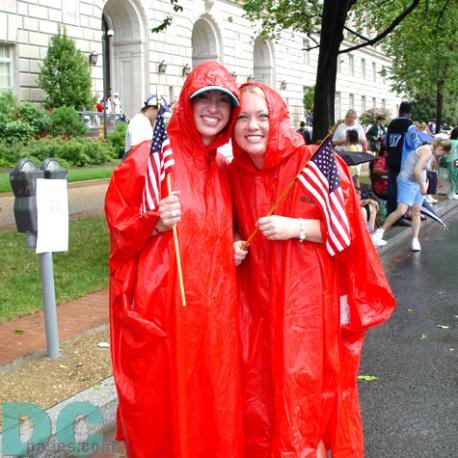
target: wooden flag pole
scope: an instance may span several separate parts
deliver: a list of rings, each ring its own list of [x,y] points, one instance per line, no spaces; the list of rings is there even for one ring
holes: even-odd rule
[[[291,181],[270,209],[266,215],[267,216],[271,216],[278,207],[281,202],[288,193],[296,181],[297,178],[301,172],[298,173]],[[244,251],[245,249],[246,251],[259,229],[260,228],[256,227],[245,242],[243,246]],[[328,133],[325,137],[321,142],[317,149],[318,150],[327,140],[330,136],[332,132],[328,132]],[[313,156],[313,154],[300,169],[302,172],[302,170]]]
[[[182,271],[180,252],[176,225],[172,227],[173,235],[174,245],[176,256],[177,266],[179,282],[182,304],[183,307],[186,307],[186,300],[184,286]],[[168,195],[172,195],[172,189],[170,179],[170,175],[168,172],[166,176]]]

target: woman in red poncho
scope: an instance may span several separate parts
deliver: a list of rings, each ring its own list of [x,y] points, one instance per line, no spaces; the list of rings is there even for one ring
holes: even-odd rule
[[[297,181],[272,216],[265,216],[279,196],[312,156],[317,147],[304,145],[301,136],[292,130],[285,103],[275,91],[259,83],[249,83],[241,87],[241,111],[235,125],[233,137],[234,159],[231,165],[230,178],[236,216],[236,224],[242,240],[234,243],[240,288],[242,351],[243,356],[242,383],[244,406],[245,456],[251,458],[311,458],[326,456],[325,448],[332,451],[333,458],[357,458],[363,456],[363,443],[356,382],[356,378],[364,331],[388,318],[395,305],[380,262],[361,217],[358,203],[347,167],[337,159],[338,169],[350,231],[349,246],[334,256],[330,255],[326,247],[328,235],[324,218],[315,198]],[[242,244],[257,225],[259,230],[246,252]]]
[[[216,149],[227,142],[238,111],[239,92],[233,78],[225,68],[216,62],[204,62],[188,76],[168,127],[168,132],[175,161],[171,178],[173,189],[179,191],[161,200],[157,210],[141,214],[140,208],[151,141],[146,141],[132,149],[127,159],[115,169],[106,196],[106,213],[111,239],[110,268],[110,313],[113,368],[119,397],[117,424],[117,438],[125,441],[129,458],[239,458],[243,455],[240,374],[240,340],[237,316],[236,277],[233,259],[233,214],[224,158],[217,156]],[[187,305],[182,307],[171,227],[177,224]]]

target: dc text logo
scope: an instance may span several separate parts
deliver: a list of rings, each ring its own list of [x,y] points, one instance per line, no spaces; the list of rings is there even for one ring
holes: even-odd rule
[[[33,403],[7,402],[2,402],[2,428],[3,432],[2,443],[2,455],[7,456],[29,456],[42,452],[46,449],[52,433],[52,422],[45,410]],[[62,452],[66,452],[72,455],[84,456],[94,452],[107,451],[103,442],[103,435],[90,433],[91,425],[103,425],[103,416],[99,409],[95,406],[88,402],[73,402],[64,406],[57,416],[55,427],[57,443],[57,448]],[[86,428],[85,437],[77,440],[76,436],[82,436],[76,430],[78,426],[83,424]],[[31,427],[24,432],[24,426],[25,419]]]

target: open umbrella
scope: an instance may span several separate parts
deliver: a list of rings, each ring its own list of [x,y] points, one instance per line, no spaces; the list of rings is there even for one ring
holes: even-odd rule
[[[363,152],[341,151],[335,151],[344,160],[347,165],[351,166],[377,160],[377,157],[369,153]]]
[[[446,229],[447,227],[446,223],[439,217],[431,205],[425,200],[424,200],[420,211],[421,213],[422,214],[432,219],[440,224]]]

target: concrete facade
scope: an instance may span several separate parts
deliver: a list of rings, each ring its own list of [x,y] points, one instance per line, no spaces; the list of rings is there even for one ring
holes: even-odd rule
[[[103,92],[103,48],[109,68],[108,76],[111,93],[118,92],[127,114],[131,116],[138,111],[146,97],[152,93],[163,94],[171,100],[176,100],[184,80],[186,70],[207,59],[214,59],[224,64],[235,76],[240,84],[251,78],[265,82],[280,91],[288,104],[293,121],[296,125],[305,116],[302,101],[304,87],[314,86],[318,51],[303,51],[310,43],[299,33],[283,32],[278,42],[267,41],[260,37],[258,28],[244,18],[242,9],[232,1],[218,0],[182,0],[183,12],[174,14],[169,0],[2,0],[0,4],[0,89],[11,87],[21,100],[42,101],[45,97],[37,83],[37,77],[42,59],[46,56],[49,38],[56,33],[59,22],[65,24],[68,35],[74,39],[79,49],[88,56],[92,53],[98,56],[97,63],[91,67],[94,92],[100,96]],[[340,55],[336,95],[336,119],[341,118],[349,107],[354,108],[359,113],[372,107],[385,108],[396,114],[399,98],[390,89],[388,81],[379,74],[382,68],[390,69],[390,60],[376,48],[363,48],[352,53]],[[150,31],[167,16],[173,16],[173,23],[166,31],[155,34]],[[102,16],[105,20],[105,34],[102,30]],[[106,30],[114,31],[111,38]]]

